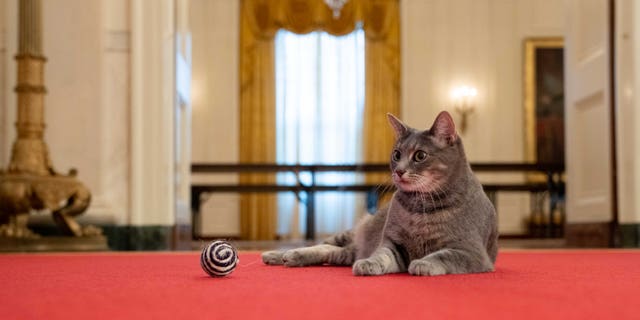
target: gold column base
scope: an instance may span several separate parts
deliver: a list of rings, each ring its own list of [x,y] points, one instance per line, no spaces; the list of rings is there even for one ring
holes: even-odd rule
[[[74,217],[84,212],[89,205],[91,196],[89,191],[83,184],[76,180],[74,172],[67,176],[57,174],[48,176],[43,176],[24,173],[12,173],[4,174],[0,173],[0,238],[27,239],[38,239],[40,236],[29,230],[27,226],[29,213],[33,210],[46,210],[50,211],[55,222],[65,235],[76,237],[90,237],[101,236],[102,232],[100,228],[92,226],[82,227],[75,221]]]

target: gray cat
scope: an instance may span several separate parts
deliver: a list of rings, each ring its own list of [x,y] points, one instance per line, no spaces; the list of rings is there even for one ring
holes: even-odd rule
[[[391,155],[391,177],[397,189],[389,203],[374,214],[365,216],[354,229],[340,233],[326,240],[320,245],[283,251],[270,251],[262,254],[263,263],[292,267],[323,264],[352,265],[354,275],[379,275],[391,273],[408,272],[413,275],[437,275],[488,272],[493,271],[497,253],[497,226],[495,209],[472,172],[465,155],[462,142],[456,131],[453,120],[447,112],[441,112],[429,130],[421,131],[409,127],[389,113],[388,119],[396,134],[396,143]]]

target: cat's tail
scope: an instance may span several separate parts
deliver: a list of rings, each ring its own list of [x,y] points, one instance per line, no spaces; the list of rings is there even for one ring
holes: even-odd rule
[[[323,244],[328,244],[340,247],[345,247],[353,243],[354,234],[353,230],[348,230],[336,234],[328,238],[323,241]]]

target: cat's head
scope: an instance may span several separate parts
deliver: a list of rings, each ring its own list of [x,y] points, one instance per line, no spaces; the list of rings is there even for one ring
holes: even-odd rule
[[[466,164],[466,159],[461,141],[458,135],[452,118],[448,112],[442,111],[436,118],[432,126],[426,130],[418,130],[408,126],[391,114],[387,114],[389,122],[396,134],[396,141],[391,155],[390,164],[393,182],[399,190],[407,192],[419,192],[426,193],[436,191],[444,191],[446,182],[456,170],[460,170],[461,165]]]

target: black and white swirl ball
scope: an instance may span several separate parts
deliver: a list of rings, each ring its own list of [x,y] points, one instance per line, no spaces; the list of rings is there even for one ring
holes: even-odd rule
[[[202,269],[208,274],[213,277],[218,277],[225,276],[234,271],[239,261],[236,249],[232,245],[225,241],[221,240],[217,240],[208,244],[202,251],[200,262]]]

